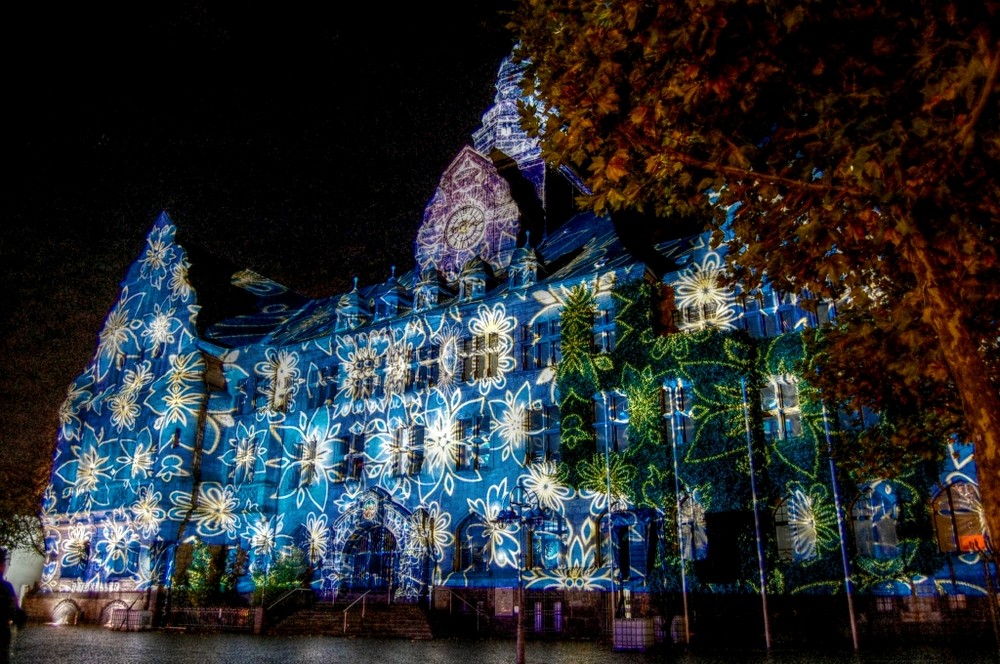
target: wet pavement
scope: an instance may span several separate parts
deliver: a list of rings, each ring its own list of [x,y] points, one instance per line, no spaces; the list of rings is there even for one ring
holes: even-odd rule
[[[513,664],[516,644],[509,640],[444,640],[422,641],[358,639],[327,637],[280,637],[237,634],[202,634],[164,631],[122,632],[91,626],[60,626],[31,624],[15,635],[12,656],[13,664],[221,664],[354,664],[365,662],[384,664]],[[989,649],[957,652],[944,648],[917,648],[902,650],[821,652],[732,650],[707,652],[664,647],[645,652],[613,651],[610,645],[596,642],[542,642],[529,640],[526,645],[526,664],[646,664],[650,662],[675,662],[686,664],[999,664],[998,654]]]

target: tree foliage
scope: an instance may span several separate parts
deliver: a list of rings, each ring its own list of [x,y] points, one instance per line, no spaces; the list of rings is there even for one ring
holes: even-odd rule
[[[1000,304],[998,245],[1000,146],[998,3],[919,0],[875,2],[680,0],[670,2],[567,0],[521,0],[510,24],[519,41],[517,55],[526,62],[525,93],[538,102],[524,107],[525,128],[540,135],[546,161],[582,172],[590,191],[580,202],[600,213],[639,208],[669,219],[701,215],[712,220],[716,242],[727,243],[731,275],[749,290],[769,280],[775,288],[830,298],[839,302],[839,326],[826,337],[825,361],[815,382],[829,402],[891,415],[893,426],[880,432],[895,448],[923,456],[937,455],[953,433],[973,440],[990,531],[1000,534],[1000,410],[997,321]]]
[[[305,554],[299,549],[292,546],[280,553],[274,562],[267,566],[252,569],[251,574],[255,587],[253,593],[253,603],[259,605],[266,605],[291,589],[307,587],[312,571],[309,566]]]
[[[44,487],[47,482],[47,472],[42,466],[35,462],[34,455],[22,445],[15,444],[3,446],[3,458],[0,462],[0,486],[7,487],[0,497],[0,547],[12,550],[19,548],[32,548],[39,553],[43,552],[41,523],[39,516],[39,506]]]

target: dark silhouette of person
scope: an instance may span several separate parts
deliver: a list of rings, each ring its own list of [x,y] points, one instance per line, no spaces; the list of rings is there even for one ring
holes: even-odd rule
[[[7,549],[0,548],[0,663],[9,664],[12,636],[11,625],[22,626],[24,622],[24,613],[20,608],[17,595],[11,583],[5,579],[8,555]]]

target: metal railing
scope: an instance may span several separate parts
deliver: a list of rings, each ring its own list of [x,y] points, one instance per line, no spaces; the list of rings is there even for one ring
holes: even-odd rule
[[[343,611],[343,630],[346,635],[347,631],[348,613],[358,602],[361,602],[361,617],[364,618],[366,605],[366,597],[373,591],[368,590],[348,605]]]
[[[303,588],[292,588],[282,595],[268,606],[264,609],[269,613],[276,607],[284,603],[290,597],[298,593],[307,593],[314,596],[313,590],[309,588]]]
[[[480,618],[482,613],[478,607],[473,605],[463,597],[450,588],[438,588],[434,590],[446,590],[452,597],[457,599],[470,609],[476,613],[476,628],[477,634],[480,630]]]
[[[253,631],[255,624],[255,610],[251,607],[219,607],[215,608],[180,608],[172,610],[170,614],[170,626],[192,629],[208,629],[228,631]]]

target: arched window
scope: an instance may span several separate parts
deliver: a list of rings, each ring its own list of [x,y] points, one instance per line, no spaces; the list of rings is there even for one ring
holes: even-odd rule
[[[488,568],[487,548],[488,542],[487,526],[484,520],[478,514],[471,514],[461,523],[457,532],[456,545],[455,567],[456,571],[476,572],[485,572]]]
[[[773,513],[775,534],[779,560],[795,562],[802,562],[818,558],[819,528],[817,522],[816,508],[811,497],[803,491],[795,490],[790,496],[779,503]]]
[[[948,485],[933,499],[934,526],[940,550],[944,552],[968,552],[984,550],[986,529],[985,514],[977,484],[965,481],[959,481]]]
[[[565,547],[568,531],[564,519],[560,516],[554,515],[541,523],[530,532],[530,545],[528,553],[527,567],[532,568],[550,570],[558,569],[565,566]]]
[[[899,518],[899,507],[896,495],[891,485],[887,483],[881,482],[865,489],[851,507],[851,514],[857,554],[878,559],[889,559],[898,555],[897,523]]]

